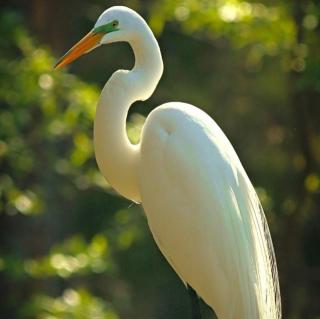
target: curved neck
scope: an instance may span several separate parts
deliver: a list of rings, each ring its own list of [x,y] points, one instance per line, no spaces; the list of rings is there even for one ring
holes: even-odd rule
[[[139,188],[138,177],[140,149],[140,145],[132,145],[129,140],[126,131],[126,120],[129,108],[134,101],[147,99],[151,96],[162,74],[163,66],[160,50],[156,40],[148,26],[138,37],[129,41],[135,56],[135,63],[134,68],[130,71],[120,70],[114,73],[103,89],[98,103],[94,125],[94,139],[96,159],[100,170],[112,187],[125,197],[136,202],[141,202]]]

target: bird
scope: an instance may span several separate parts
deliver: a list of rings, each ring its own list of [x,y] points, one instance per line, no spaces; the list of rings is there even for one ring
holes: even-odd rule
[[[123,6],[114,6],[104,11],[98,18],[92,30],[56,62],[55,68],[59,69],[92,50],[103,45],[118,42],[128,42],[134,52],[135,62],[131,70],[119,70],[114,72],[103,88],[96,109],[94,124],[94,145],[96,161],[102,174],[119,194],[131,201],[142,205],[153,237],[160,250],[190,292],[193,306],[192,315],[194,319],[201,317],[197,296],[211,307],[219,319],[281,319],[281,303],[278,274],[273,245],[265,215],[256,192],[231,143],[216,122],[202,110],[190,104],[181,102],[167,102],[152,110],[145,121],[138,144],[131,144],[126,133],[126,121],[129,108],[134,102],[147,100],[155,91],[163,72],[163,60],[157,40],[147,23],[136,11]]]

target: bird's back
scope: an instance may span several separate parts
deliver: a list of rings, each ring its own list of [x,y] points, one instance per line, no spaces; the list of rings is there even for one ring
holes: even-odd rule
[[[139,172],[140,193],[151,231],[160,249],[182,280],[190,284],[204,300],[208,304],[213,307],[220,319],[280,319],[280,302],[277,272],[269,230],[258,198],[231,144],[218,126],[208,115],[191,105],[180,103],[168,103],[154,110],[148,118],[143,130],[141,142],[141,157]]]

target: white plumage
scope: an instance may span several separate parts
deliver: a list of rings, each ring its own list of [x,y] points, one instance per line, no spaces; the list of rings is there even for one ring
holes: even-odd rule
[[[99,45],[119,41],[127,41],[133,49],[136,62],[132,71],[117,71],[105,85],[98,104],[94,128],[94,139],[97,162],[102,173],[119,193],[136,202],[141,202],[146,214],[151,231],[160,249],[181,279],[194,288],[204,301],[214,309],[220,319],[279,319],[281,315],[280,297],[277,271],[270,234],[258,197],[238,157],[229,141],[217,124],[204,112],[189,104],[174,102],[165,104],[152,111],[145,122],[139,145],[131,145],[126,134],[126,119],[128,110],[134,101],[147,99],[153,92],[162,74],[163,66],[160,50],[152,33],[145,21],[136,12],[124,7],[114,7],[105,11],[99,18],[92,32],[70,50],[57,66],[63,66],[82,54]]]
[[[182,280],[190,284],[206,302],[214,308],[219,318],[279,318],[279,292],[277,282],[277,274],[270,236],[258,198],[231,144],[216,123],[206,114],[193,106],[181,103],[168,103],[154,110],[148,118],[143,130],[141,146],[141,161],[140,178],[142,203],[148,217],[149,226],[160,249]]]

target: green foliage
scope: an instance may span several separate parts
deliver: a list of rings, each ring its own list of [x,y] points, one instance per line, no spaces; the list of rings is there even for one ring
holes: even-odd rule
[[[22,26],[17,15],[9,12],[2,15],[1,29],[6,31],[5,36],[1,38],[0,47],[2,54],[0,61],[0,71],[2,84],[0,90],[0,163],[1,167],[0,180],[0,203],[1,213],[17,219],[16,214],[32,216],[44,231],[50,228],[49,223],[53,222],[58,210],[62,210],[62,214],[67,214],[69,203],[77,200],[77,193],[93,189],[108,191],[110,187],[97,170],[94,159],[92,141],[92,128],[95,106],[99,95],[96,86],[87,84],[65,72],[53,72],[54,58],[47,48],[37,45]],[[3,248],[0,269],[9,281],[24,284],[39,281],[61,278],[65,280],[74,276],[86,279],[89,276],[103,274],[113,275],[116,269],[111,256],[108,237],[104,234],[93,234],[89,242],[81,235],[73,235],[61,241],[54,235],[47,244],[37,245],[49,253],[42,256],[27,256],[27,251],[16,250],[11,244]],[[28,307],[30,295],[21,311],[10,309],[8,312],[40,318],[99,318],[114,319],[118,318],[115,312],[100,299],[95,297],[87,290],[66,289],[60,297],[54,298],[30,288],[32,307]],[[116,249],[128,249],[139,236],[136,227],[129,227],[130,219],[124,210],[115,215],[115,219],[119,225],[111,236]],[[135,116],[136,120],[128,126],[136,143],[143,118]],[[17,295],[16,288],[12,287],[12,294]],[[31,229],[26,229],[23,233],[28,234]],[[10,306],[10,295],[6,303]],[[37,216],[45,213],[48,217]],[[37,226],[34,230],[39,233]]]
[[[91,244],[87,245],[81,236],[74,236],[66,241],[51,248],[49,255],[38,260],[33,259],[24,261],[24,268],[27,274],[36,278],[45,278],[51,276],[59,276],[65,278],[78,274],[83,274],[91,272],[96,273],[102,273],[111,270],[112,266],[108,252],[108,242],[105,236],[98,234],[92,239]]]
[[[75,290],[71,289],[66,289],[61,297],[54,298],[43,295],[36,296],[27,310],[28,314],[36,315],[40,319],[52,319],[56,318],[67,319],[72,319],[76,318],[83,319],[91,318],[102,319],[118,319],[118,317],[112,309],[112,307],[99,298],[94,297],[84,289]]]
[[[58,174],[74,178],[81,188],[81,181],[85,181],[89,185],[101,185],[97,172],[88,165],[93,156],[93,150],[89,137],[85,134],[92,126],[94,111],[94,105],[98,97],[98,92],[96,88],[85,84],[69,74],[51,72],[54,59],[45,48],[34,45],[33,41],[20,26],[16,24],[16,20],[6,16],[4,25],[12,32],[8,34],[6,45],[11,42],[12,48],[2,48],[3,55],[0,61],[0,71],[3,75],[0,96],[2,106],[0,116],[1,120],[1,164],[6,168],[2,172],[0,179],[3,193],[1,205],[7,213],[12,214],[19,212],[25,214],[41,213],[46,201],[37,184],[55,171]],[[6,58],[14,48],[17,52],[15,59]]]

